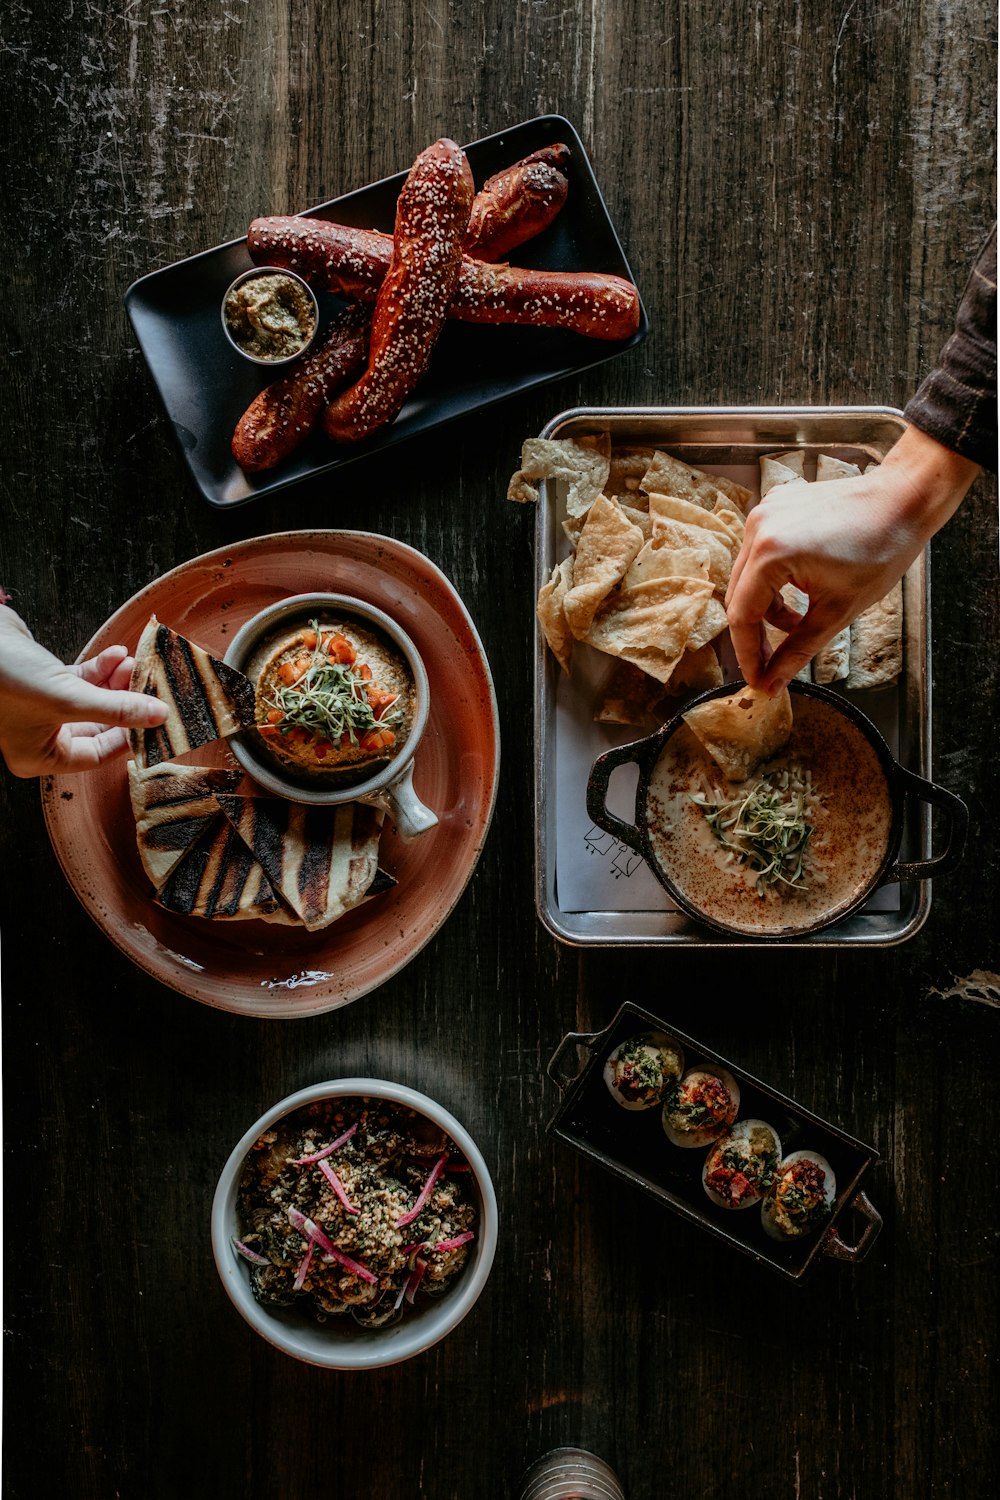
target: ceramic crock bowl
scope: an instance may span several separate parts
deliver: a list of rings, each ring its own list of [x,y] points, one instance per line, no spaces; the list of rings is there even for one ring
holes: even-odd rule
[[[892,882],[922,880],[944,875],[961,860],[968,827],[968,809],[958,796],[902,767],[893,757],[882,735],[868,717],[852,703],[826,687],[791,682],[790,694],[818,699],[859,730],[874,751],[887,790],[890,816],[884,855],[877,869],[858,889],[853,899],[807,924],[789,925],[788,929],[758,935],[761,942],[794,939],[829,928],[862,906],[877,888]],[[587,813],[596,824],[642,856],[673,902],[693,920],[726,936],[754,940],[755,934],[742,925],[732,925],[702,910],[666,871],[650,832],[649,793],[654,770],[669,740],[684,726],[683,714],[699,703],[739,692],[746,684],[742,680],[706,691],[686,703],[683,710],[645,739],[609,750],[596,760],[587,784]],[[914,861],[899,860],[907,795],[933,805],[944,814],[943,849],[932,858]],[[609,778],[618,767],[633,763],[639,768],[634,824],[627,823],[607,809]]]
[[[390,763],[365,779],[330,785],[296,772],[270,757],[256,730],[246,730],[228,741],[243,769],[267,791],[295,802],[332,806],[358,800],[379,807],[389,814],[402,837],[409,840],[437,826],[437,816],[419,800],[412,786],[414,758],[428,719],[430,699],[427,672],[412,640],[387,613],[352,596],[330,593],[312,593],[291,596],[258,612],[241,627],[226,652],[224,660],[254,681],[277,643],[291,631],[325,612],[353,619],[386,636],[406,660],[416,689],[416,707],[412,727],[404,745]]]
[[[485,1287],[494,1260],[498,1230],[498,1207],[490,1173],[480,1151],[467,1131],[450,1112],[427,1096],[401,1084],[370,1078],[347,1078],[321,1083],[302,1089],[277,1103],[249,1127],[232,1151],[222,1171],[214,1197],[211,1224],[213,1254],[224,1288],[240,1314],[258,1334],[283,1352],[312,1365],[339,1370],[364,1370],[390,1365],[424,1352],[454,1330],[470,1311]],[[322,1324],[298,1309],[264,1307],[253,1297],[248,1266],[233,1247],[232,1240],[239,1237],[237,1192],[244,1161],[259,1136],[287,1114],[321,1100],[362,1097],[407,1106],[447,1133],[471,1167],[469,1191],[479,1213],[468,1261],[452,1287],[438,1299],[416,1303],[399,1323],[379,1329],[364,1329],[349,1318],[329,1318]]]

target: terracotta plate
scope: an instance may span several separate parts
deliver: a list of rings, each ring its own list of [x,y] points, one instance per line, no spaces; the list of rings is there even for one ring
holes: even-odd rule
[[[408,844],[386,823],[379,861],[399,883],[319,933],[255,921],[225,922],[175,916],[157,907],[138,858],[124,758],[89,776],[49,777],[42,781],[43,809],[52,844],[69,882],[91,916],[124,953],[150,975],[199,1002],[257,1017],[298,1017],[329,1011],[366,994],[400,970],[436,933],[453,908],[472,874],[487,834],[495,801],[499,760],[497,709],[489,667],[470,615],[445,575],[424,555],[390,538],[363,532],[287,532],[244,541],[186,562],[135,595],[97,632],[80,659],[118,641],[133,649],[150,613],[221,657],[241,623],[264,606],[299,591],[340,591],[363,599],[393,615],[413,639],[429,673],[431,715],[415,761],[416,793],[439,815],[439,827]],[[186,758],[197,763],[223,763],[228,753],[218,744]]]

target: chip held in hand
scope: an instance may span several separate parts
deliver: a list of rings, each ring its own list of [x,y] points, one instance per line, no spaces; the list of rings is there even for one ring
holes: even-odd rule
[[[730,781],[745,781],[759,765],[778,753],[788,741],[791,734],[793,719],[790,695],[786,686],[774,699],[757,689],[746,687],[731,695],[712,699],[696,706],[683,715],[684,720]]]

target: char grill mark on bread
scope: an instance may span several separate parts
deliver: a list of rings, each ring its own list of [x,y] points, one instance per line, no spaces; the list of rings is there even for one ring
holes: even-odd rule
[[[332,808],[294,804],[275,799],[220,795],[218,802],[228,820],[265,871],[273,887],[310,930],[324,927],[358,903],[369,891],[376,876],[382,813],[359,802]]]
[[[368,368],[357,383],[328,406],[324,421],[326,433],[337,442],[359,442],[386,423],[392,421],[423,374],[454,297],[462,261],[462,245],[469,221],[474,193],[472,174],[464,154],[452,140],[440,139],[418,156],[399,196],[391,262],[378,293],[373,318]]]
[[[263,869],[229,821],[220,812],[215,821],[205,830],[175,867],[157,895],[156,901],[166,909],[180,914],[231,920],[268,917],[279,913],[281,905]]]
[[[501,259],[513,249],[542,232],[560,212],[568,194],[568,182],[563,172],[570,156],[569,148],[559,143],[540,150],[489,178],[475,197],[464,249],[469,256],[489,261]]]
[[[639,327],[640,305],[636,286],[621,277],[601,273],[541,271],[504,265],[494,266],[466,255],[462,259],[457,288],[447,316],[460,321],[491,324],[515,324],[562,328],[599,339],[617,341],[630,337]],[[255,262],[294,270],[318,289],[334,291],[353,299],[372,300],[390,265],[392,238],[374,231],[357,230],[322,220],[286,216],[256,219],[249,228],[248,249]]]
[[[245,472],[258,472],[274,467],[291,453],[315,427],[327,403],[361,373],[367,358],[371,316],[368,308],[351,307],[334,319],[319,348],[298,365],[293,373],[267,386],[253,401],[237,425],[232,442],[233,457]]]
[[[145,730],[129,730],[133,755],[139,766],[152,766],[250,726],[255,720],[255,693],[247,677],[159,622],[153,615],[145,628],[137,646],[130,690],[158,697],[168,705],[169,713],[164,725]]]
[[[188,767],[167,762],[144,770],[130,759],[128,766],[130,796],[136,822],[137,844],[143,867],[155,887],[163,884],[188,848],[218,815],[217,793],[234,792],[242,777],[241,771],[225,768]]]

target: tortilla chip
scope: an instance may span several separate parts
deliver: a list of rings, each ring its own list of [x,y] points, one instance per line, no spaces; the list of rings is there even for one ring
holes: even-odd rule
[[[573,558],[569,557],[554,567],[550,580],[540,590],[536,607],[536,612],[546,640],[563,671],[569,674],[570,670],[573,638],[567,623],[563,606],[566,594],[572,586]]]
[[[745,521],[742,515],[732,508],[726,500],[720,500],[716,505],[712,513],[716,519],[722,523],[735,543],[735,552],[741,547],[745,533]]]
[[[698,650],[723,633],[728,627],[728,621],[724,607],[718,598],[711,597],[706,600],[701,613],[686,643],[687,649],[693,651]]]
[[[838,633],[824,646],[817,653],[813,660],[813,679],[816,683],[824,684],[848,678],[850,668],[850,628],[848,627]]]
[[[656,450],[643,478],[642,487],[646,493],[675,496],[710,512],[723,493],[713,477],[692,468],[667,453]]]
[[[700,704],[683,714],[684,720],[730,781],[743,781],[763,762],[775,755],[788,741],[793,723],[791,702],[787,687],[773,699],[753,688],[745,687],[739,692]]]
[[[902,636],[903,614],[902,580],[886,597],[863,612],[850,626],[850,667],[847,688],[870,688],[894,682],[902,669]]]
[[[562,600],[565,621],[574,637],[584,639],[599,605],[624,577],[630,565],[643,546],[643,532],[626,518],[617,502],[600,495],[590,508],[580,535],[572,569],[572,586]]]
[[[743,485],[723,475],[715,474],[708,476],[741,516],[745,517],[753,504],[754,496],[753,492]]]
[[[640,499],[641,482],[654,452],[653,448],[632,447],[620,448],[616,447],[611,452],[608,478],[604,493],[621,497],[633,495]]]
[[[723,597],[731,577],[733,559],[730,541],[722,539],[718,534],[703,527],[690,525],[660,515],[652,509],[653,519],[653,544],[673,549],[682,548],[704,549],[708,552],[709,566],[709,579]],[[661,497],[653,496],[654,506]]]
[[[566,511],[569,516],[582,515],[602,492],[608,478],[610,454],[610,437],[605,433],[568,440],[528,439],[522,446],[521,469],[512,476],[507,493],[509,499],[523,503],[538,500],[538,491],[532,482],[552,479],[568,484]]]
[[[633,561],[624,578],[626,588],[658,578],[673,577],[709,578],[710,556],[708,547],[662,546],[646,543]]]
[[[712,586],[709,580],[667,577],[616,591],[603,602],[592,623],[586,641],[597,649],[631,662],[664,683],[669,679],[707,602],[711,602]]]
[[[819,454],[817,460],[817,481],[822,482],[838,478],[859,476],[861,472],[859,466],[826,454]]]
[[[645,509],[641,509],[629,501],[620,501],[621,507],[623,513],[631,523],[641,529],[645,541],[649,541],[653,534],[653,522],[648,510],[648,504]]]
[[[710,643],[695,650],[687,649],[680,659],[667,685],[668,692],[677,695],[690,692],[698,692],[721,686],[724,680],[722,669],[715,651]]]
[[[804,479],[804,451],[797,449],[782,453],[764,456],[760,460],[761,482],[761,498],[765,497],[771,489],[779,485]]]
[[[594,721],[640,728],[644,728],[649,720],[656,716],[656,707],[662,698],[663,688],[661,683],[628,661],[618,660],[614,665],[593,713]]]
[[[744,516],[753,501],[752,491],[722,475],[704,473],[657,449],[643,480],[643,489],[649,492],[668,494],[686,500],[708,511],[713,511],[721,495]]]
[[[715,511],[710,511],[679,497],[654,493],[649,495],[649,511],[653,520],[654,536],[659,522],[671,519],[689,526],[701,528],[710,532],[722,541],[732,553],[734,549],[734,532]]]

